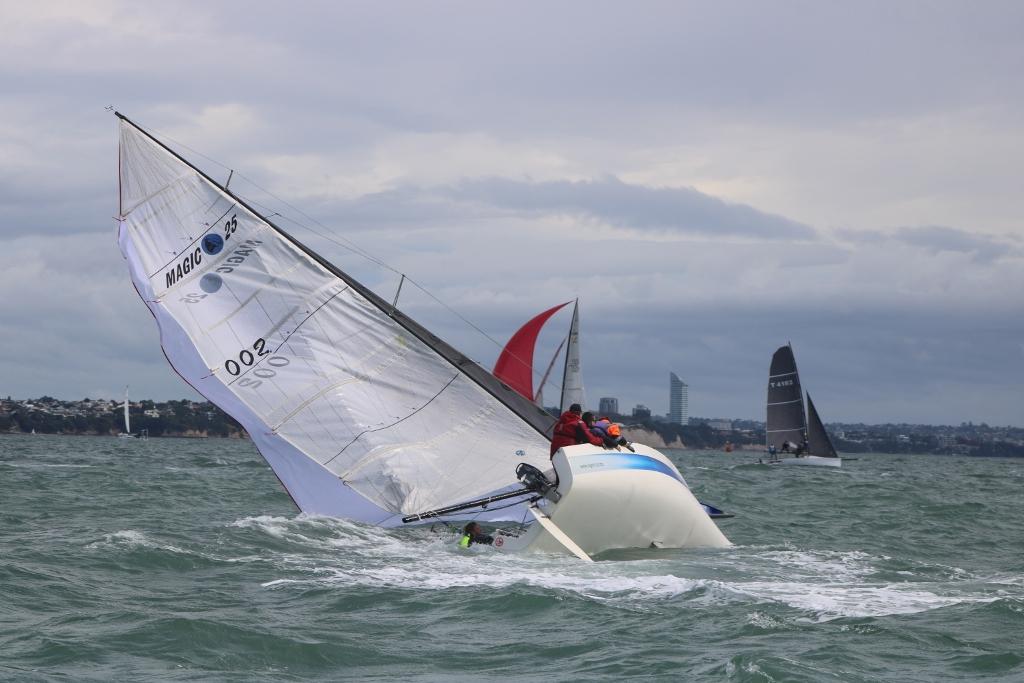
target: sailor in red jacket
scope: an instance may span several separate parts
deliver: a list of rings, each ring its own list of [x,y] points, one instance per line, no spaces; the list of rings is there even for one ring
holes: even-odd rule
[[[604,445],[603,439],[591,433],[581,415],[582,409],[579,404],[572,404],[567,412],[563,413],[554,427],[550,453],[551,457],[559,449],[565,446],[587,443],[600,446]]]

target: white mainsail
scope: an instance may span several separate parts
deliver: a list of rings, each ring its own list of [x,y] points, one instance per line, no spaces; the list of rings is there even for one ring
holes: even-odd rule
[[[125,391],[125,395],[123,407],[124,423],[124,430],[126,434],[131,434],[129,412],[128,390],[128,386],[126,386]]]
[[[136,288],[158,322],[164,352],[173,367],[191,386],[241,422],[298,507],[305,512],[350,518],[387,526],[399,525],[401,516],[489,494],[517,484],[513,469],[520,461],[547,468],[551,418],[356,281],[327,263],[120,114],[120,244]]]
[[[584,392],[579,344],[579,324],[578,299],[574,306],[573,315],[567,343],[560,409],[564,412],[574,403],[585,407]]]

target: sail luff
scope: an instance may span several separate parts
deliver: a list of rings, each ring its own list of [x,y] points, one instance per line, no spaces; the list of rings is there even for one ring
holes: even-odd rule
[[[808,427],[808,449],[811,454],[826,457],[838,457],[838,454],[826,430],[814,405],[809,393],[807,393]]]
[[[130,426],[129,410],[128,391],[128,386],[126,386],[125,392],[125,396],[123,404],[124,422],[125,427],[124,427],[126,435],[131,433]]]
[[[512,389],[504,386],[489,372],[442,340],[349,275],[335,266],[270,220],[243,199],[226,188],[133,121],[119,112],[115,112],[116,116],[127,123],[180,162],[198,174],[206,181],[265,223],[280,235],[326,270],[343,281],[365,299],[430,348],[459,371],[504,405],[545,438],[549,438],[555,421],[546,411],[539,410],[533,402]]]

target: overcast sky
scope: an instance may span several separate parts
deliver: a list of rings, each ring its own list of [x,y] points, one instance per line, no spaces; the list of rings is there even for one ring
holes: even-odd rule
[[[532,315],[568,299],[581,298],[583,363],[588,400],[615,395],[626,410],[639,402],[666,413],[670,370],[690,384],[690,415],[763,419],[767,368],[774,348],[792,340],[803,381],[825,421],[1024,424],[1024,40],[1024,5],[1017,2],[486,3],[0,2],[0,370],[0,396],[113,397],[130,383],[134,398],[197,398],[162,358],[155,323],[133,289],[115,241],[117,126],[108,104],[165,138],[222,181],[234,169],[233,189],[281,214],[283,225],[390,300],[403,272],[501,343]],[[400,305],[490,368],[500,349],[407,284]],[[569,323],[564,315],[554,318],[538,347],[538,362],[546,362]],[[393,267],[388,271],[352,252],[351,243]]]

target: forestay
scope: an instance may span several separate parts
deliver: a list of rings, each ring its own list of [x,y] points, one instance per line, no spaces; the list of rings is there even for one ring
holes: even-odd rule
[[[462,355],[250,209],[247,205],[120,115],[120,244],[137,290],[157,320],[164,352],[174,369],[197,390],[243,424],[301,511],[345,517],[391,526],[401,516],[489,494],[515,484],[514,468],[520,461],[547,468],[549,443],[544,433],[553,420]]]

